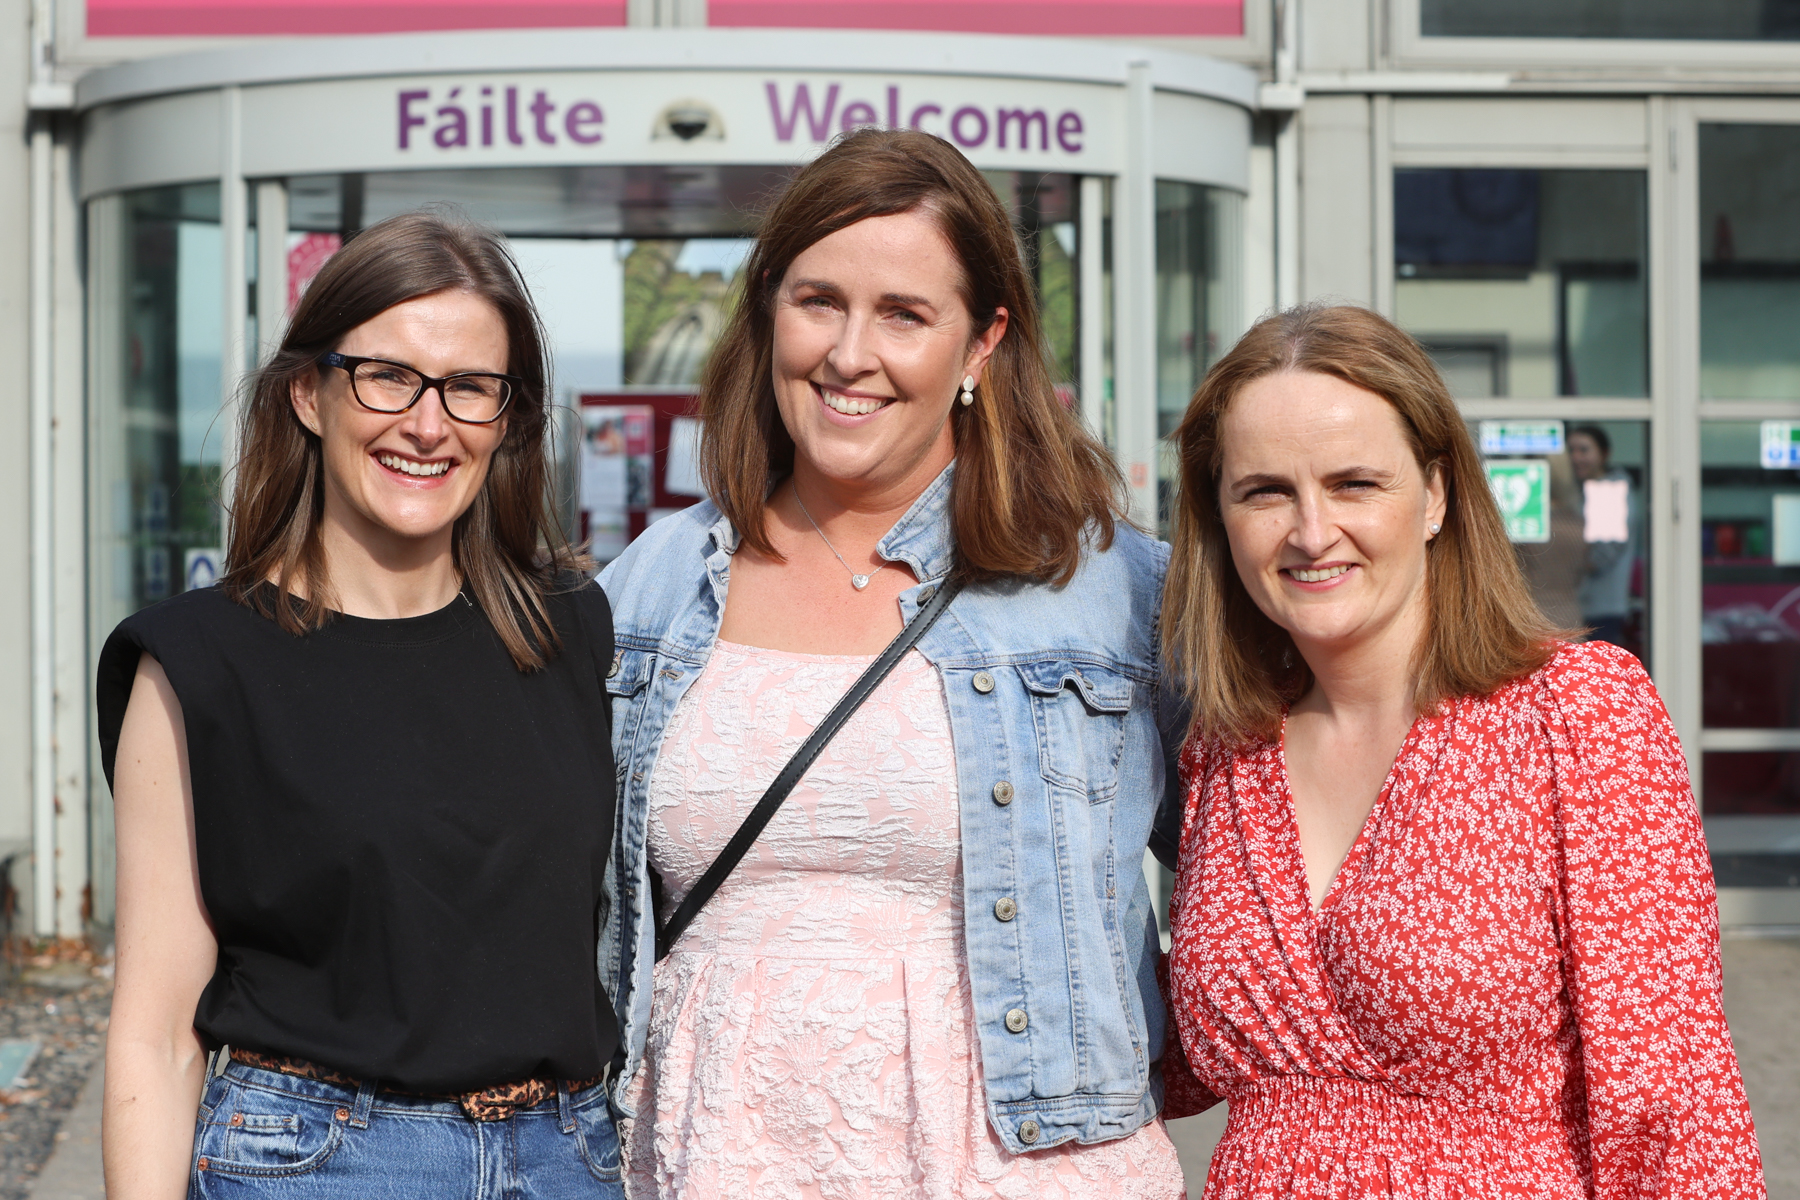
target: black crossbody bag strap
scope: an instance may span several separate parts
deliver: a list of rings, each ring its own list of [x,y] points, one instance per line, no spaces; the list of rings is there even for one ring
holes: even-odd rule
[[[936,592],[835,705],[779,773],[722,851],[676,908],[667,925],[656,931],[656,958],[660,962],[738,864],[804,774],[843,725],[932,626],[962,588],[961,580],[951,579],[938,586]]]

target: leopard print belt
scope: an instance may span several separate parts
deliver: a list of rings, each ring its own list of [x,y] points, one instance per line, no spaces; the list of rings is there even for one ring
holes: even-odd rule
[[[466,1093],[430,1093],[385,1089],[399,1094],[425,1099],[452,1100],[458,1103],[469,1118],[478,1122],[495,1122],[509,1119],[517,1110],[531,1107],[557,1095],[557,1083],[552,1080],[535,1078],[501,1084]],[[229,1052],[231,1060],[256,1068],[309,1079],[355,1090],[361,1082],[348,1075],[303,1059],[268,1054],[232,1047]],[[604,1074],[584,1081],[568,1081],[567,1086],[571,1093],[583,1091],[604,1081]]]

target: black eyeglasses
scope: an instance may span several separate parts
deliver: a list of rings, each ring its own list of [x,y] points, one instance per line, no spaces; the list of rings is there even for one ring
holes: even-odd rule
[[[440,378],[428,376],[407,365],[377,358],[350,356],[328,351],[316,360],[322,365],[344,369],[350,376],[353,394],[360,405],[372,411],[391,414],[408,411],[428,389],[438,389],[447,415],[463,423],[488,424],[498,420],[523,382],[519,377],[496,373],[466,372]]]

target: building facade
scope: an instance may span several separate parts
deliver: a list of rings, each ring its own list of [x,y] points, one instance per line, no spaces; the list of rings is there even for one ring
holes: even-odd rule
[[[1800,646],[1800,337],[1800,16],[1791,0],[1667,0],[1571,5],[1529,0],[1275,0],[907,6],[916,28],[893,31],[889,4],[694,0],[434,7],[429,29],[412,6],[296,0],[207,7],[173,0],[9,0],[16,168],[0,177],[0,228],[13,228],[14,270],[0,272],[0,371],[11,372],[0,569],[0,762],[0,834],[25,934],[73,936],[111,924],[111,807],[95,758],[89,678],[103,637],[121,617],[216,570],[233,447],[230,399],[321,262],[366,224],[423,203],[450,202],[507,232],[545,312],[555,347],[570,525],[604,549],[691,496],[680,407],[710,346],[760,200],[840,130],[867,124],[926,128],[961,145],[1009,205],[1042,294],[1061,384],[1118,455],[1145,523],[1167,510],[1168,435],[1204,370],[1260,312],[1306,299],[1343,299],[1387,312],[1431,348],[1478,435],[1528,573],[1554,620],[1594,628],[1644,657],[1688,747],[1730,923],[1800,924]]]

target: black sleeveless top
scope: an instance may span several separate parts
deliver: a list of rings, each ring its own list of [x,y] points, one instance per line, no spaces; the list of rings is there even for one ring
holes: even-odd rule
[[[529,1077],[590,1078],[612,1058],[618,1039],[612,1007],[596,976],[596,946],[616,797],[604,679],[613,653],[610,608],[592,582],[548,601],[563,647],[544,670],[520,673],[483,612],[464,596],[426,616],[384,621],[337,615],[323,629],[298,637],[213,588],[181,594],[129,617],[107,639],[98,670],[99,735],[108,783],[140,652],[160,661],[181,704],[188,750],[201,890],[218,942],[218,966],[199,1003],[194,1026],[211,1041],[303,1059],[413,1092],[464,1091]]]

